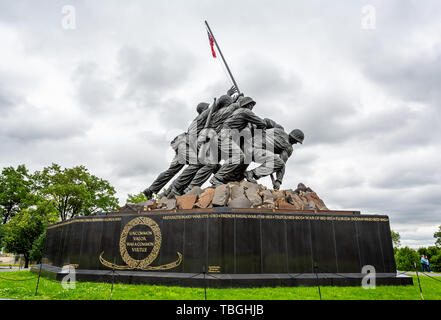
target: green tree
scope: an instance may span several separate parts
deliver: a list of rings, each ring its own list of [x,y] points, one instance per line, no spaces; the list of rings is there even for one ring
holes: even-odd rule
[[[4,246],[4,225],[1,225],[0,223],[0,248],[1,250]]]
[[[35,206],[28,209],[24,209],[18,213],[5,225],[4,224],[5,232],[4,240],[6,251],[17,254],[23,254],[25,261],[25,268],[27,268],[29,264],[31,250],[35,241],[46,229],[48,225],[57,221],[58,212],[54,205],[54,203],[49,201],[41,201]]]
[[[431,258],[431,257],[436,255],[441,254],[441,248],[436,246],[430,246],[426,249],[426,253],[429,258]]]
[[[19,165],[16,169],[12,167],[7,167],[3,169],[0,175],[0,214],[3,224],[7,223],[12,217],[20,211],[28,206],[31,195],[32,181],[28,171],[24,165]]]
[[[393,246],[395,248],[399,248],[401,246],[400,239],[400,234],[397,232],[393,232],[395,231],[391,230],[391,234]]]
[[[438,231],[434,233],[434,236],[436,240],[435,244],[440,247],[441,247],[441,227],[440,225]]]
[[[133,194],[128,194],[128,199],[127,197],[126,203],[140,203],[146,201],[147,201],[147,199],[145,195],[141,192],[139,194],[131,195]]]
[[[95,214],[102,211],[114,211],[119,208],[115,190],[107,181],[90,174],[84,166],[79,166],[62,169],[58,164],[53,164],[49,167],[44,168],[41,172],[38,171],[33,175],[38,191],[48,200],[54,201],[56,207],[59,213],[60,219],[63,221],[79,216],[87,216]]]
[[[35,261],[40,264],[43,256],[45,237],[46,239],[46,231],[45,231],[39,235],[35,240],[32,245],[32,247],[30,251],[30,260]]]
[[[431,270],[437,272],[441,272],[441,250],[436,254],[430,257],[429,256],[430,267],[431,265]]]
[[[423,255],[427,255],[427,248],[423,247],[419,247],[421,248],[418,248],[417,253],[419,256]]]
[[[396,265],[398,270],[403,271],[411,271],[415,270],[414,266],[414,262],[418,263],[417,264],[417,269],[419,266],[420,259],[416,251],[406,246],[406,247],[397,249],[395,255],[395,257]]]

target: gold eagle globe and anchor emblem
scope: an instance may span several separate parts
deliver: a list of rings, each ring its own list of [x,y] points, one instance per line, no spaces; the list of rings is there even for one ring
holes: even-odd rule
[[[133,269],[154,271],[157,270],[166,270],[174,268],[178,266],[182,263],[182,254],[177,251],[178,259],[175,261],[164,265],[156,266],[151,266],[151,264],[157,257],[159,253],[162,241],[162,235],[158,224],[150,218],[146,217],[138,217],[128,222],[125,226],[121,233],[119,246],[121,256],[126,265],[124,266],[117,265],[108,261],[103,258],[104,251],[100,254],[99,259],[102,264],[110,268],[121,270],[135,270]],[[132,252],[147,252],[147,247],[152,247],[152,249],[146,257],[142,259],[136,259],[129,254],[128,246],[132,248]],[[148,231],[132,231],[135,227],[142,226],[147,227]],[[153,236],[153,241],[149,242],[148,241],[146,236]],[[131,237],[136,241],[128,242],[128,237]]]

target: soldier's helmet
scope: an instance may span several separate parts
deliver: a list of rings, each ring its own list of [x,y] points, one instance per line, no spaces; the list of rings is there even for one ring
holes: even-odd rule
[[[303,143],[304,139],[304,134],[301,130],[297,129],[294,129],[289,135],[290,138],[296,141],[301,144]]]
[[[297,189],[301,191],[305,192],[307,188],[303,183],[299,183]]]
[[[240,101],[240,107],[243,108],[253,109],[253,108],[256,104],[256,102],[250,97],[245,97],[241,100]]]
[[[207,108],[208,110],[209,105],[208,103],[202,102],[197,105],[197,110],[198,114],[200,114],[206,110]]]
[[[217,109],[220,109],[228,106],[233,103],[233,99],[228,95],[222,95],[217,101]]]

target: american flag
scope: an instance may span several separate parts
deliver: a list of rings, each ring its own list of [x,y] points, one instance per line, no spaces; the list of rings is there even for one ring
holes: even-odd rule
[[[214,40],[212,36],[208,30],[207,31],[208,37],[210,44],[213,58],[216,58],[216,53],[214,47]]]

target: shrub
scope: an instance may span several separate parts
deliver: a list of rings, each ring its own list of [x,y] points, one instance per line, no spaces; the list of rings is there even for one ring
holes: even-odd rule
[[[431,270],[436,272],[440,272],[441,270],[441,253],[437,253],[439,254],[433,256],[430,258],[429,258]]]
[[[43,232],[33,243],[32,248],[30,251],[30,260],[40,263],[43,255],[44,243],[46,235],[46,232]]]
[[[415,271],[414,262],[417,264],[417,268],[421,269],[420,268],[420,258],[416,251],[408,247],[403,247],[405,248],[400,248],[396,251],[395,258],[397,269],[397,270],[404,271]]]

